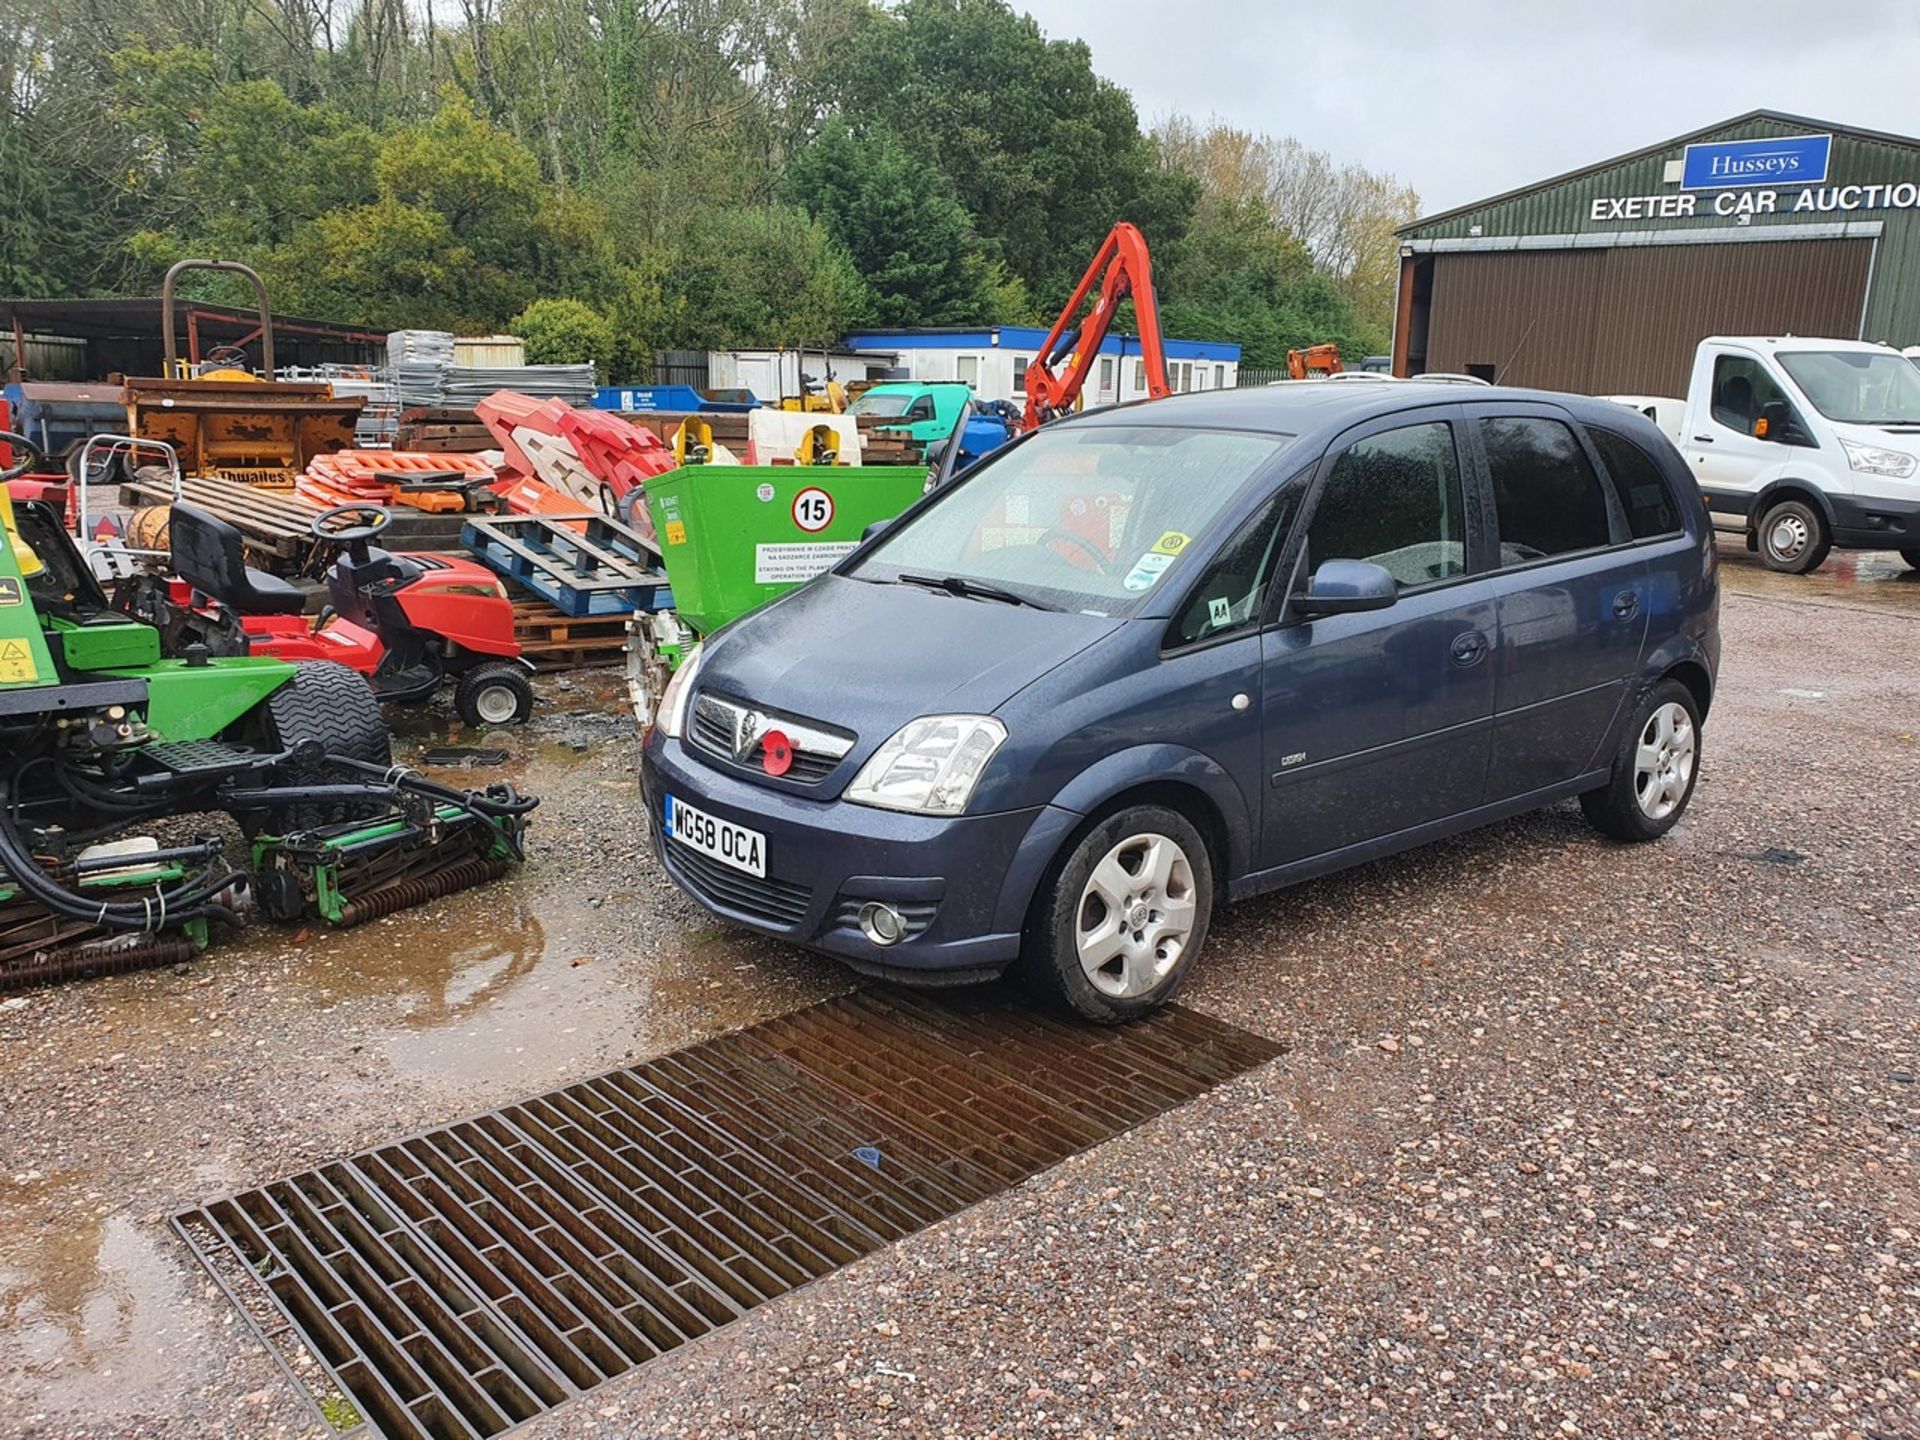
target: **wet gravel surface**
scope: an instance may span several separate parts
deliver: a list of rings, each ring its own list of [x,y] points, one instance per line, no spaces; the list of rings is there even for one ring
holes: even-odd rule
[[[526,1426],[527,1437],[1381,1434],[1920,1437],[1920,751],[1920,582],[1840,562],[1794,583],[1731,564],[1722,681],[1695,808],[1660,846],[1605,844],[1566,806],[1228,912],[1185,1002],[1287,1044],[1276,1062]],[[525,780],[547,798],[538,850],[522,879],[343,936],[267,936],[172,972],[39,992],[0,1012],[0,1436],[254,1436],[324,1434],[161,1224],[171,1209],[834,993],[847,983],[832,966],[712,931],[640,854],[625,732],[595,716],[607,694],[578,678],[516,749]]]

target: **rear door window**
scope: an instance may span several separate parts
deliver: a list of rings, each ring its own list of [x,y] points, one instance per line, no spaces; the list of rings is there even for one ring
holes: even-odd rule
[[[1525,564],[1544,558],[1606,547],[1613,543],[1610,513],[1600,479],[1568,423],[1543,417],[1514,416],[1483,419],[1480,426],[1498,520],[1501,567]]]
[[[1378,564],[1389,572],[1401,589],[1443,581],[1463,573],[1466,567],[1466,530],[1461,473],[1451,424],[1434,421],[1385,431],[1354,442],[1334,461],[1315,509],[1307,541],[1308,574],[1329,559],[1352,559]]]
[[[1621,508],[1627,518],[1634,539],[1646,539],[1676,533],[1682,528],[1670,486],[1654,460],[1637,443],[1604,428],[1590,428],[1588,433],[1605,466]]]

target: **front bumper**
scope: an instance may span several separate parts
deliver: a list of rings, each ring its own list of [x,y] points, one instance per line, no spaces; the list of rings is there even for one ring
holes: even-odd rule
[[[1052,806],[974,816],[928,817],[863,806],[842,800],[816,800],[752,783],[709,767],[681,742],[654,730],[643,749],[640,784],[654,850],[671,879],[703,906],[728,921],[833,955],[864,971],[930,983],[989,977],[1017,956],[1027,905],[1058,844],[1082,817]],[[667,794],[766,835],[766,879],[735,872],[664,836],[661,807]],[[908,918],[908,938],[887,947],[870,941],[856,922],[860,905],[871,900],[889,901]]]
[[[1853,495],[1834,495],[1829,497],[1834,513],[1833,542],[1843,548],[1882,550],[1905,550],[1920,547],[1920,500],[1881,498]]]

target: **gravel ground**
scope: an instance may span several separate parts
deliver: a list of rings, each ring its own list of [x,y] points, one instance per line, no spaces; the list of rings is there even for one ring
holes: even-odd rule
[[[1914,939],[1920,920],[1920,582],[1844,559],[1807,581],[1729,566],[1723,675],[1694,810],[1666,843],[1630,850],[1600,842],[1568,806],[1237,908],[1225,916],[1186,1003],[1285,1042],[1284,1058],[525,1427],[529,1440],[595,1436],[1595,1435],[1920,1436],[1920,997]],[[822,997],[847,984],[838,970],[787,950],[723,938],[661,883],[638,846],[627,739],[601,686],[582,678],[557,691],[514,769],[548,802],[525,876],[346,936],[267,937],[171,972],[36,993],[0,1017],[0,1436],[267,1436],[311,1433],[289,1389],[160,1223],[175,1207]]]

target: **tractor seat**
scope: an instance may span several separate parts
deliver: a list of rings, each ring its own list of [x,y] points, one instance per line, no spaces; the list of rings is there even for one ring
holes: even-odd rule
[[[178,502],[171,507],[170,532],[171,561],[174,572],[193,587],[244,614],[301,614],[306,600],[305,592],[272,574],[246,565],[243,537],[236,527],[204,510]]]

